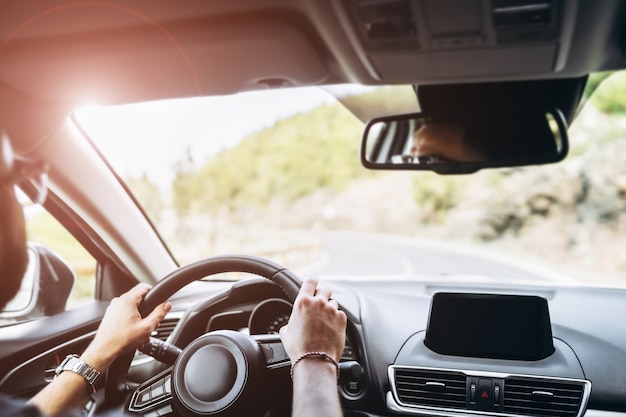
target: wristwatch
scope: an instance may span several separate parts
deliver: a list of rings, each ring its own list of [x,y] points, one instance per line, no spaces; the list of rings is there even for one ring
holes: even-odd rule
[[[94,393],[96,392],[95,383],[96,380],[101,373],[83,361],[76,354],[72,354],[67,356],[59,365],[55,370],[55,375],[57,376],[64,371],[71,371],[80,375],[89,383],[92,388]]]

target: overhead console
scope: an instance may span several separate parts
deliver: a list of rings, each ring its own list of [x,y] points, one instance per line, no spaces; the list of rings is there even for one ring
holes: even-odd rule
[[[579,1],[547,0],[351,0],[344,2],[339,11],[345,22],[354,48],[360,52],[361,59],[374,78],[383,81],[415,80],[416,75],[427,78],[472,77],[503,75],[516,76],[547,72],[557,72],[565,66],[574,28],[563,23],[573,21]]]
[[[547,301],[539,296],[441,292],[432,297],[427,329],[414,335],[406,342],[388,371],[391,390],[387,395],[387,404],[390,411],[406,414],[448,416],[471,414],[579,417],[584,413],[592,385],[585,377],[576,355],[565,342],[553,338]]]

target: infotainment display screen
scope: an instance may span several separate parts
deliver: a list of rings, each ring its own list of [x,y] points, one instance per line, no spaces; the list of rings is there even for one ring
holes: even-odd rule
[[[483,358],[519,360],[539,360],[550,356],[554,350],[547,299],[536,296],[500,295],[461,293],[436,293],[432,299],[428,325],[426,332],[425,343],[428,348],[439,354]]]

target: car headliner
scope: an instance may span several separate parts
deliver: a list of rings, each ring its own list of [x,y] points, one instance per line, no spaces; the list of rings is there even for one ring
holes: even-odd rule
[[[45,107],[55,102],[58,115],[50,119],[58,120],[78,105],[90,102],[109,104],[201,95],[223,94],[268,87],[331,84],[350,82],[374,85],[406,83],[421,84],[577,77],[596,71],[618,68],[624,64],[619,28],[626,5],[620,1],[554,1],[552,25],[560,29],[555,36],[537,40],[505,41],[494,27],[490,0],[478,0],[471,3],[476,9],[468,9],[467,2],[455,0],[415,2],[414,7],[418,43],[408,46],[400,42],[370,45],[361,35],[348,5],[356,3],[327,0],[213,1],[192,0],[176,1],[62,1],[36,0],[3,4],[0,19],[0,79],[3,92],[0,97],[3,113],[17,114],[18,108],[31,116],[34,103],[28,99],[18,100],[13,94],[24,95]],[[480,45],[441,46],[441,39],[479,39]],[[50,120],[41,127],[42,133],[50,130]],[[474,25],[471,36],[464,36],[468,26]],[[441,9],[445,12],[445,28],[441,22]],[[468,12],[477,19],[468,23]]]

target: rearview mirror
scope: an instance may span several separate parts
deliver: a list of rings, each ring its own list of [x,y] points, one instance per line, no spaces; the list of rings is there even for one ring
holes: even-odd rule
[[[366,126],[363,136],[361,150],[361,159],[364,166],[371,169],[402,170],[428,170],[443,174],[463,174],[475,172],[483,168],[507,167],[558,162],[568,154],[567,128],[564,117],[558,109],[544,111],[510,112],[475,112],[426,114],[420,113],[382,117],[371,120]]]

